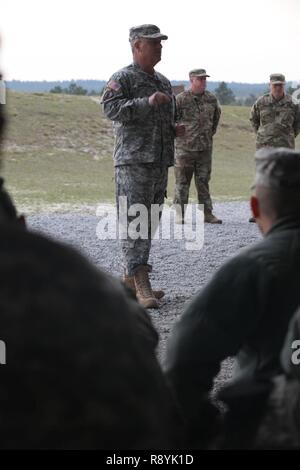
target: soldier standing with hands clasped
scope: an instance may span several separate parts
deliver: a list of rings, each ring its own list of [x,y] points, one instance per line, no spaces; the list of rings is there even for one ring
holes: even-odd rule
[[[250,120],[256,135],[256,148],[269,147],[282,147],[295,149],[295,139],[300,131],[300,105],[296,103],[291,96],[285,93],[285,76],[281,74],[270,74],[270,92],[262,96],[256,101],[252,107],[250,115]],[[249,222],[256,222],[255,217],[250,217]]]
[[[270,93],[265,94],[256,101],[251,110],[250,120],[256,135],[256,145],[257,149],[267,146],[270,147],[276,147],[295,148],[295,139],[300,131],[300,105],[296,103],[291,96],[285,93],[285,77],[281,74],[272,74],[270,77]]]
[[[204,221],[208,223],[219,224],[223,222],[212,214],[213,208],[209,190],[209,182],[211,173],[212,161],[212,157],[213,137],[216,132],[221,113],[221,109],[217,99],[213,94],[206,90],[206,78],[209,77],[204,69],[195,69],[189,73],[191,89],[181,93],[176,97],[177,111],[177,121],[182,123],[185,127],[185,133],[177,137],[176,144],[175,180],[176,180],[174,204],[181,205],[181,213],[177,215],[177,223],[184,223],[184,207],[188,202],[190,182],[194,173],[199,205],[204,204]]]

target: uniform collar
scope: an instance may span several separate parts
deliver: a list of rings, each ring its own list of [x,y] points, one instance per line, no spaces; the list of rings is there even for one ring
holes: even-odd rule
[[[132,65],[134,69],[144,74],[148,77],[154,78],[158,78],[157,73],[154,69],[154,73],[153,75],[146,72],[139,66],[139,64],[133,62]]]
[[[280,100],[276,100],[273,96],[271,92],[269,94],[269,100],[272,104],[277,103],[284,103],[286,100],[286,92]]]
[[[206,91],[201,95],[199,95],[193,94],[191,90],[188,90],[188,92],[190,96],[190,98],[194,101],[201,101],[205,96],[206,98]]]
[[[300,230],[300,215],[298,216],[287,216],[277,220],[270,229],[265,236],[267,237],[274,234],[275,233],[280,232],[286,230],[296,229]]]

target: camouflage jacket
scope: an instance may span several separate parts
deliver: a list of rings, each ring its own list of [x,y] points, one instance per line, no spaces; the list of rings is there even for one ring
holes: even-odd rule
[[[295,138],[300,132],[300,106],[294,102],[292,97],[286,94],[281,100],[275,100],[272,95],[268,93],[259,98],[253,106],[251,110],[250,120],[257,136],[256,141],[257,148],[265,146],[295,148]]]
[[[205,91],[203,95],[194,95],[190,90],[180,93],[176,98],[177,111],[176,120],[185,125],[186,129],[185,135],[176,139],[176,155],[180,154],[186,151],[202,151],[212,147],[212,138],[216,131],[221,113],[221,109],[217,99],[212,93]]]
[[[171,166],[174,162],[175,112],[175,98],[173,98],[171,84],[162,74],[155,72],[153,76],[145,72],[136,64],[131,64],[112,75],[107,85],[102,98],[103,111],[106,116],[113,121],[115,136],[114,158],[115,166],[127,164],[146,163],[157,163],[164,166]],[[172,100],[168,103],[161,106],[150,106],[148,99],[156,90],[172,96]]]

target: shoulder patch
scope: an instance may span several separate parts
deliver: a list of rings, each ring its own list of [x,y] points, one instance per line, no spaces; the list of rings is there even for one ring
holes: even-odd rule
[[[121,85],[117,82],[114,80],[110,80],[107,85],[107,87],[111,89],[111,90],[118,91],[121,87]]]

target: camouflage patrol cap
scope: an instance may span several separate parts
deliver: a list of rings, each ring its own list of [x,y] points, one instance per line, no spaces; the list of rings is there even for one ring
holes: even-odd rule
[[[211,76],[207,74],[205,69],[194,69],[190,71],[189,74],[190,77],[194,76],[197,77],[209,77]]]
[[[155,25],[151,24],[145,24],[141,25],[130,28],[129,33],[129,41],[140,38],[147,39],[158,39],[165,40],[169,37],[161,33],[159,28]]]
[[[285,76],[282,74],[271,74],[270,77],[270,82],[273,84],[285,84]]]
[[[259,185],[273,189],[290,189],[294,191],[300,191],[300,152],[286,148],[280,148],[266,147],[257,151],[255,156],[256,162],[256,171],[255,186]]]

